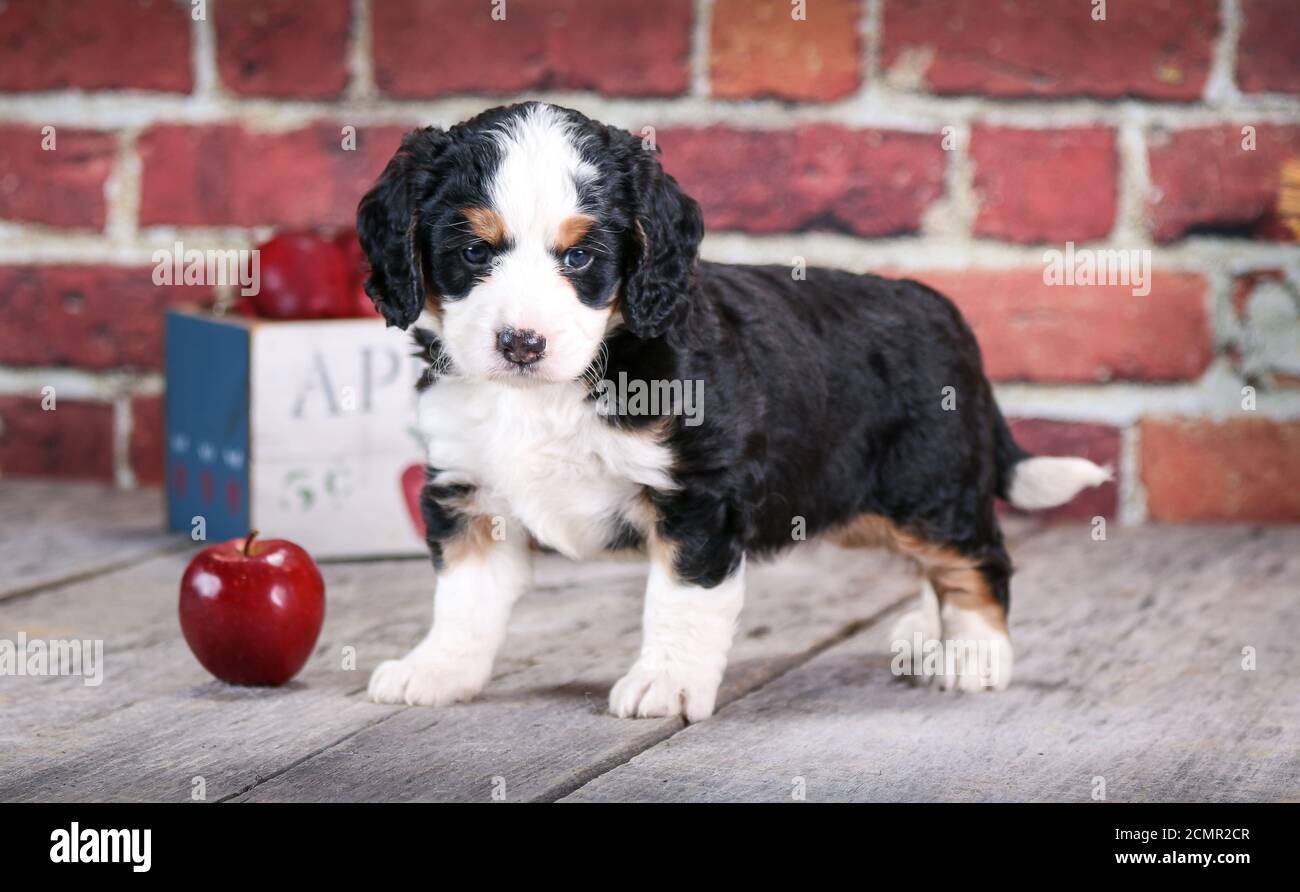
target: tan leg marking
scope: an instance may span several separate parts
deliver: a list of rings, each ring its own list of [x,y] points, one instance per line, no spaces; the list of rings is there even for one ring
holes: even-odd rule
[[[1006,631],[1006,610],[996,598],[976,562],[945,545],[933,543],[921,536],[902,529],[886,518],[876,515],[864,515],[830,534],[831,540],[844,547],[882,547],[917,560],[930,580],[941,603],[965,610],[977,612],[996,628]]]
[[[475,516],[468,519],[464,529],[455,536],[441,543],[443,558],[448,564],[452,564],[475,558],[483,558],[493,543],[491,519],[485,516]]]

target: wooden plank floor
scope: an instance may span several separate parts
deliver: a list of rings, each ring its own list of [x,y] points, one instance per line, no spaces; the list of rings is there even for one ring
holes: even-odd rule
[[[22,555],[25,540],[34,556],[0,581],[0,637],[103,639],[105,680],[94,688],[75,678],[0,677],[0,800],[188,800],[196,777],[203,777],[209,801],[370,800],[488,800],[496,790],[511,800],[788,800],[798,787],[809,800],[1088,799],[1101,776],[1109,799],[1300,799],[1300,690],[1292,670],[1300,653],[1291,631],[1300,626],[1300,530],[1231,528],[1112,529],[1109,541],[1093,542],[1084,526],[1021,530],[1014,536],[1016,680],[1006,693],[960,696],[916,688],[892,678],[886,630],[916,587],[907,565],[881,554],[813,546],[755,570],[717,716],[693,727],[676,720],[618,720],[603,711],[608,688],[636,655],[644,568],[635,563],[574,564],[551,555],[539,559],[538,588],[519,603],[493,682],[480,701],[439,710],[375,705],[362,696],[370,668],[419,640],[429,616],[433,574],[425,560],[326,565],[328,614],[321,640],[303,675],[282,689],[238,689],[211,680],[187,651],[176,622],[176,586],[190,546],[157,534],[157,497],[126,493],[108,519],[83,507],[117,498],[90,487],[0,481],[0,555]],[[8,507],[22,502],[32,523],[14,523]],[[1255,648],[1257,670],[1240,668],[1244,647]],[[343,666],[347,648],[356,652],[356,669]]]
[[[1053,529],[1018,548],[1012,625],[1018,660],[1011,689],[997,694],[951,695],[892,680],[886,630],[873,629],[838,644],[762,689],[597,779],[568,797],[574,800],[790,800],[797,782],[809,801],[1089,801],[1101,777],[1107,801],[1294,801],[1300,799],[1300,685],[1293,670],[1300,656],[1295,630],[1300,627],[1300,530],[1158,529],[1115,531],[1107,542],[1092,542],[1084,526]],[[1254,648],[1257,669],[1243,670],[1243,648]]]
[[[0,576],[0,599],[35,591],[52,584],[131,564],[169,546],[174,548],[182,544],[163,533],[163,498],[159,490],[119,491],[96,484],[13,479],[0,480]]]

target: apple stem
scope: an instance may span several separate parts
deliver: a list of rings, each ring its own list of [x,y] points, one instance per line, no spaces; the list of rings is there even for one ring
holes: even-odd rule
[[[248,533],[245,539],[242,550],[245,557],[250,556],[250,548],[254,540],[258,534],[258,530],[254,529]]]

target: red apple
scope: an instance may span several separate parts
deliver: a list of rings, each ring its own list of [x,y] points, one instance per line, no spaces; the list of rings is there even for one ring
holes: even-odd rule
[[[278,235],[258,248],[260,259],[260,288],[252,300],[260,316],[275,319],[295,319],[344,318],[354,315],[355,273],[349,269],[349,263],[339,245],[312,233],[288,232]]]
[[[232,303],[229,313],[243,317],[256,317],[258,314],[252,298],[247,296],[240,296]]]
[[[352,284],[357,284],[364,280],[366,268],[366,258],[355,229],[346,228],[337,232],[332,241],[343,257]]]
[[[365,291],[364,285],[368,272],[367,261],[355,230],[350,228],[339,231],[332,241],[342,254],[347,269],[351,277],[351,289],[354,296],[350,315],[361,318],[382,317]]]
[[[360,318],[366,318],[373,317],[379,318],[383,317],[366,292],[362,283],[358,283],[356,288],[353,315]]]
[[[199,552],[186,569],[180,584],[179,618],[184,637],[200,663],[215,676],[229,683],[245,685],[281,685],[299,673],[313,650],[323,624],[325,610],[323,578],[307,551],[287,540],[255,540],[256,530],[245,538],[210,546]]]
[[[426,471],[423,465],[416,464],[406,467],[401,475],[401,485],[410,517],[418,535],[423,539],[426,534],[426,526],[423,516],[421,505],[421,494],[426,481]]]

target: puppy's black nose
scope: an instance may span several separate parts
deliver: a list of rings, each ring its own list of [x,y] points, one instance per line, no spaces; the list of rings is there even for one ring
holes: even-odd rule
[[[507,328],[499,332],[497,339],[499,350],[508,361],[521,367],[532,365],[543,356],[546,344],[546,338],[531,329],[518,330]]]

